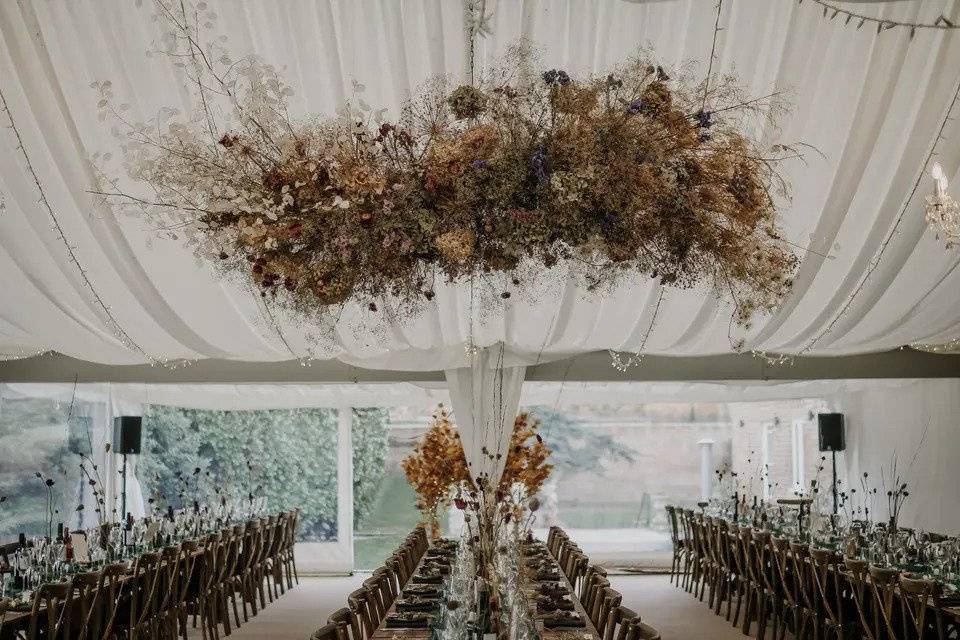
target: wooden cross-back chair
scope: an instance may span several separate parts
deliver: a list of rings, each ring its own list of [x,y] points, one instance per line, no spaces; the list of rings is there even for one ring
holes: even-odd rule
[[[288,529],[290,522],[289,514],[285,512],[279,515],[275,520],[270,544],[265,561],[265,577],[267,584],[267,590],[272,601],[285,593],[288,588],[292,588],[292,584],[288,585],[285,582],[285,568],[284,554],[288,539]]]
[[[260,604],[260,609],[265,608],[268,601],[272,602],[273,598],[268,588],[267,582],[270,569],[270,555],[273,550],[275,541],[277,520],[275,516],[270,516],[262,520],[261,539],[254,567],[254,581]]]
[[[844,558],[844,576],[848,582],[851,598],[854,602],[860,623],[860,630],[864,640],[880,640],[875,622],[879,621],[874,610],[872,595],[869,586],[869,564],[863,560],[851,558]]]
[[[219,577],[225,546],[224,540],[225,535],[222,531],[203,538],[202,559],[196,582],[197,586],[195,615],[199,615],[203,637],[215,640],[219,637],[218,629],[220,617],[220,610],[214,593]]]
[[[286,571],[287,582],[289,588],[293,588],[294,584],[299,584],[299,580],[296,562],[295,552],[296,538],[299,526],[300,509],[294,509],[287,514],[287,521],[285,529],[285,538],[281,549],[280,560]]]
[[[156,637],[156,630],[155,626],[159,613],[159,606],[162,599],[160,584],[162,577],[160,553],[144,553],[136,558],[128,580],[129,606],[128,625],[126,632],[130,640],[134,640],[142,638],[152,639]]]
[[[220,552],[223,569],[217,574],[215,589],[226,624],[229,625],[229,613],[232,609],[234,624],[237,628],[241,625],[237,599],[243,600],[243,585],[241,577],[241,572],[243,560],[243,548],[245,540],[245,527],[240,524],[229,529],[227,547]],[[229,626],[225,633],[230,634]],[[246,611],[244,606],[244,613],[246,622]]]
[[[337,625],[338,631],[338,640],[365,640],[357,615],[349,607],[339,609],[329,616],[327,623]]]
[[[347,600],[350,608],[356,616],[361,630],[364,638],[368,638],[376,631],[376,626],[373,622],[373,618],[371,614],[368,590],[364,586],[349,594]]]
[[[602,635],[604,634],[611,612],[619,608],[622,602],[622,596],[620,592],[610,587],[603,587],[597,595],[590,617],[597,631]]]
[[[361,583],[367,592],[368,611],[373,629],[378,627],[384,616],[386,609],[381,587],[380,576],[372,576]]]
[[[187,624],[192,595],[192,589],[195,582],[196,570],[201,551],[199,543],[194,540],[187,540],[180,545],[181,555],[179,570],[172,588],[167,614],[167,626],[169,638],[176,638],[179,633],[183,640],[187,640]]]
[[[698,551],[694,535],[693,519],[694,515],[693,511],[688,509],[680,509],[680,520],[682,532],[682,540],[685,547],[685,552],[683,555],[683,561],[681,586],[688,592],[692,590],[699,560],[698,555]]]
[[[622,605],[620,605],[611,611],[603,634],[603,640],[627,640],[627,637],[632,627],[635,623],[640,621],[640,617],[632,610]]]
[[[659,631],[645,622],[638,621],[633,624],[633,631],[636,635],[630,638],[630,640],[661,640],[661,635]]]
[[[309,640],[338,640],[338,628],[336,624],[327,624],[314,632],[311,636]]]
[[[124,564],[112,564],[104,567],[99,571],[82,573],[74,577],[73,582],[79,609],[78,625],[79,623],[78,640],[99,640],[104,637],[110,638],[122,595],[122,579],[128,570]]]
[[[579,594],[579,598],[585,609],[589,611],[589,606],[591,602],[593,585],[600,579],[606,579],[607,573],[605,569],[597,565],[590,565],[584,573],[584,577],[581,581]]]
[[[802,597],[813,617],[814,634],[818,636],[818,630],[823,629],[822,637],[845,640],[851,632],[848,613],[850,599],[852,595],[849,591],[850,585],[849,581],[841,570],[843,566],[841,557],[831,550],[804,547],[796,552],[799,558],[808,560],[802,565],[796,561],[795,566],[800,578],[805,581],[800,583]]]
[[[774,579],[779,585],[778,594],[779,600],[778,605],[781,611],[780,620],[781,624],[780,629],[774,628],[774,640],[780,640],[785,637],[788,625],[792,630],[796,640],[805,640],[809,633],[809,618],[804,607],[801,593],[800,578],[794,570],[790,550],[790,539],[771,536],[770,541],[772,573]]]
[[[682,557],[685,550],[680,534],[679,522],[676,507],[667,504],[666,509],[671,530],[672,556],[670,578],[670,583],[673,584],[674,580],[679,584]]]
[[[870,566],[869,570],[870,580],[870,590],[873,595],[873,607],[874,611],[873,622],[874,626],[873,630],[876,637],[885,637],[891,640],[896,640],[900,639],[898,625],[894,622],[895,608],[898,603],[898,588],[900,575],[898,569]]]
[[[263,524],[258,519],[247,523],[243,538],[243,549],[240,564],[239,580],[242,588],[243,613],[244,619],[248,619],[247,607],[249,604],[251,617],[257,615],[258,611],[257,586],[257,567],[263,543]]]
[[[35,592],[30,616],[28,636],[28,640],[70,640],[72,616],[71,606],[74,590],[72,582],[52,583],[41,585]]]
[[[902,602],[902,622],[904,638],[923,638],[935,634],[937,640],[944,640],[944,631],[941,620],[930,605],[936,601],[939,590],[939,585],[933,581],[905,574],[900,576],[900,595]]]

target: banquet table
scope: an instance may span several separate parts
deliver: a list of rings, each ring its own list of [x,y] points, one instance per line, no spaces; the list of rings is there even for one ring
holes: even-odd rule
[[[560,578],[565,586],[569,589],[575,610],[585,622],[585,627],[571,628],[545,628],[541,620],[543,616],[538,614],[537,628],[543,640],[600,640],[602,636],[596,629],[586,612],[583,606],[565,575],[560,571]],[[386,628],[386,617],[371,637],[371,640],[424,640],[430,637],[430,628]],[[396,612],[396,605],[392,604],[386,615]],[[533,598],[530,603],[531,610],[536,610],[536,602]],[[424,558],[416,568],[415,574],[421,570]]]

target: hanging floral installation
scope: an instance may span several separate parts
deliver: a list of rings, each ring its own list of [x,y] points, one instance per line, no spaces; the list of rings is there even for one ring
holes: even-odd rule
[[[573,78],[562,70],[537,70],[529,48],[518,47],[473,86],[434,78],[391,119],[357,98],[333,119],[290,117],[287,104],[293,92],[273,68],[251,56],[236,61],[197,16],[159,0],[156,9],[171,30],[160,49],[194,81],[197,112],[188,117],[166,108],[151,122],[131,122],[125,105],[116,103],[110,82],[95,82],[103,119],[114,121],[129,182],[103,177],[98,194],[110,203],[129,208],[198,245],[202,254],[252,278],[264,296],[277,296],[303,311],[316,313],[352,300],[377,310],[377,300],[389,295],[403,314],[434,298],[436,279],[487,278],[507,298],[522,282],[523,265],[568,265],[591,290],[645,275],[677,288],[705,284],[735,303],[735,320],[746,325],[754,312],[774,309],[790,289],[797,261],[776,223],[778,207],[789,196],[779,163],[798,156],[797,149],[779,144],[765,149],[746,132],[776,121],[784,107],[773,97],[749,100],[732,75],[696,80],[682,68],[673,78],[652,58],[641,54],[601,77]]]

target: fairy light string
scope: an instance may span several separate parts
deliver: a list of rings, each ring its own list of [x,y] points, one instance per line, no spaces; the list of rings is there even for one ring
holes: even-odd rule
[[[148,354],[142,346],[130,336],[117,319],[93,284],[86,270],[80,261],[48,199],[37,172],[25,147],[22,136],[14,118],[2,89],[0,89],[0,105],[9,122],[8,128],[13,132],[17,142],[16,148],[20,153],[31,176],[39,195],[39,202],[48,214],[55,230],[64,247],[69,260],[76,268],[83,283],[106,319],[110,328],[125,347],[134,349],[147,359],[152,364],[157,364],[161,362],[158,358]]]
[[[664,288],[660,285],[653,313],[649,324],[636,351],[632,352],[625,360],[622,354],[612,349],[608,350],[612,366],[621,372],[625,372],[633,366],[638,365],[642,362],[645,352],[646,343],[655,326],[661,308],[665,293]],[[720,22],[723,4],[723,0],[717,0],[715,7],[715,18],[708,64],[704,85],[703,97],[701,105],[701,113],[708,121],[711,113],[707,111],[707,101],[709,94],[709,86],[715,60],[719,34],[722,29]]]
[[[910,191],[901,206],[894,220],[887,233],[874,255],[868,267],[860,278],[857,285],[844,302],[840,309],[826,325],[799,351],[797,355],[804,355],[812,350],[825,336],[831,332],[845,315],[857,297],[865,287],[868,280],[879,266],[889,245],[897,234],[901,225],[921,183],[927,172],[927,167],[936,153],[938,144],[944,139],[944,132],[948,123],[953,120],[952,113],[960,98],[960,79],[958,79],[951,99],[942,118],[936,135],[932,142],[920,166]]]

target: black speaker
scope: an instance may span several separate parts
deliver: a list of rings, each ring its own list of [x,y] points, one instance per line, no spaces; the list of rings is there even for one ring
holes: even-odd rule
[[[841,451],[845,450],[844,416],[840,413],[818,413],[819,439],[819,449],[821,452],[832,451]]]
[[[116,454],[140,454],[141,450],[142,424],[142,416],[119,416],[114,419],[113,447]]]

